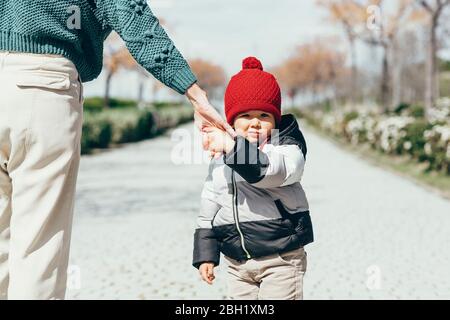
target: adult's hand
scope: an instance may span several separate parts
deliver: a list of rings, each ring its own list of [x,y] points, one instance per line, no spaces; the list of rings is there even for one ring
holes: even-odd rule
[[[203,146],[204,150],[209,150],[207,133],[208,129],[214,128],[214,127],[222,130],[228,132],[230,136],[235,137],[236,133],[232,127],[226,122],[209,102],[207,96],[206,92],[203,90],[195,83],[186,91],[186,95],[189,100],[194,108],[194,118],[195,124],[199,129],[202,133],[202,138]]]
[[[221,155],[225,153],[226,154],[230,153],[234,148],[235,144],[235,140],[226,132],[217,128],[210,127],[212,128],[206,128],[205,130],[207,134],[208,138],[208,148],[210,152],[210,156],[217,158]]]

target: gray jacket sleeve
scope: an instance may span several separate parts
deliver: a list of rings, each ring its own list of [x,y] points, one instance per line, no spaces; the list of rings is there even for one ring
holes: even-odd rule
[[[220,259],[220,253],[217,239],[216,238],[212,229],[212,221],[217,213],[220,209],[220,205],[216,201],[218,195],[217,194],[213,187],[213,171],[215,166],[214,161],[211,161],[207,178],[206,178],[201,195],[201,204],[200,211],[198,216],[196,229],[194,235],[193,266],[197,268],[204,262],[212,262],[215,266],[219,265]]]

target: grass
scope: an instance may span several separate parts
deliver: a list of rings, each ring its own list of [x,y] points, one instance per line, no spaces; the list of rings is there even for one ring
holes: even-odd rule
[[[450,177],[443,173],[434,171],[428,172],[425,170],[426,164],[422,163],[418,163],[406,156],[402,156],[388,155],[372,148],[367,145],[352,145],[344,140],[327,134],[318,128],[309,124],[304,118],[303,125],[320,136],[331,141],[340,148],[355,154],[360,158],[376,166],[380,167],[405,178],[427,189],[440,195],[445,198],[450,199]]]

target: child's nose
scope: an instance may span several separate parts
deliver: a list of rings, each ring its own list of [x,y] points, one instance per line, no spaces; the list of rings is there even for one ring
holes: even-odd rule
[[[253,127],[259,127],[260,125],[260,120],[258,118],[254,117],[251,121],[250,125]]]

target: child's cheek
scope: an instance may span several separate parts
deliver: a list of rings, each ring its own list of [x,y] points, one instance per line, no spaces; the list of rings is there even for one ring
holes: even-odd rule
[[[265,129],[264,136],[265,138],[269,138],[271,136],[272,130],[268,129],[266,131]]]
[[[237,127],[235,130],[237,134],[246,138],[247,136],[247,132],[245,131],[241,128]]]

